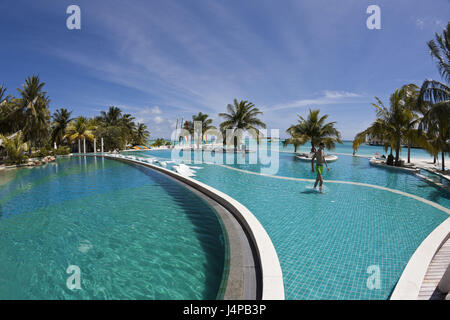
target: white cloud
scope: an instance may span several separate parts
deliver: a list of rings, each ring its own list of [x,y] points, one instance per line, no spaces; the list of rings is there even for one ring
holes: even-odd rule
[[[424,27],[425,23],[424,19],[420,18],[417,18],[415,22],[417,27],[422,30]]]
[[[445,23],[440,19],[432,17],[419,17],[415,19],[415,23],[417,27],[421,30],[424,30],[425,27],[428,27],[433,29],[437,27],[440,29],[446,27]]]
[[[297,100],[290,102],[276,105],[270,108],[270,110],[274,110],[287,109],[301,107],[319,105],[325,105],[345,103],[350,103],[361,102],[358,98],[362,97],[362,95],[355,93],[344,91],[324,91],[324,93],[319,97],[311,99],[303,99]]]
[[[159,124],[163,122],[164,120],[162,117],[158,116],[157,116],[153,119],[156,124]]]
[[[162,112],[159,106],[156,106],[152,108],[151,111],[153,114],[162,114]]]

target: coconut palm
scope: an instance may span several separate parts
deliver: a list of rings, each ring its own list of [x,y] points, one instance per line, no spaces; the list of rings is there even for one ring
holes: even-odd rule
[[[297,146],[302,145],[310,141],[313,148],[321,143],[324,143],[327,149],[331,150],[335,148],[335,144],[338,143],[342,144],[341,135],[339,131],[334,127],[337,122],[326,122],[328,115],[319,116],[320,110],[310,110],[306,120],[302,116],[298,115],[298,123],[290,126],[286,131],[291,137],[288,141],[297,144]],[[289,143],[285,143],[286,146]]]
[[[435,40],[437,41],[432,40],[427,43],[430,50],[430,53],[435,60],[437,60],[437,66],[441,76],[447,83],[450,83],[450,22],[448,22],[447,26],[444,30],[442,35],[435,33]]]
[[[429,147],[425,147],[429,152],[436,157],[436,151],[441,153],[442,159],[441,163],[442,167],[442,171],[445,171],[445,152],[450,152],[450,106],[449,101],[442,101],[434,104],[432,106],[422,119],[419,126],[419,131],[426,131],[426,134],[429,138]]]
[[[436,60],[438,69],[442,78],[447,82],[446,84],[433,80],[425,80],[421,88],[419,96],[419,103],[429,106],[428,110],[425,114],[420,124],[419,129],[424,130],[431,141],[427,150],[435,156],[436,149],[442,154],[442,170],[445,171],[445,152],[450,152],[450,143],[448,142],[450,138],[450,88],[447,84],[450,83],[450,21],[442,35],[436,34],[435,39],[428,42],[431,56]]]
[[[84,117],[80,116],[73,121],[69,123],[69,124],[66,130],[66,134],[63,136],[63,140],[67,138],[70,143],[74,141],[78,141],[78,153],[81,153],[81,140],[85,139],[89,141],[94,141],[94,136],[93,131],[95,128],[90,120]]]
[[[402,135],[404,142],[407,146],[408,150],[407,155],[407,162],[410,163],[411,147],[414,145],[423,147],[427,144],[426,139],[426,135],[422,132],[418,130],[418,125],[426,111],[425,107],[419,103],[419,87],[414,84],[405,85],[401,88],[402,100],[402,106],[403,104],[406,119],[405,120],[404,126],[402,129]]]
[[[27,158],[24,153],[26,152],[28,148],[27,144],[23,140],[23,134],[20,130],[19,132],[9,137],[3,136],[5,135],[0,135],[0,144],[5,150],[7,154],[7,162],[14,164],[20,164],[24,162]]]
[[[367,135],[372,138],[376,137],[382,140],[385,151],[389,147],[395,151],[395,165],[400,166],[399,156],[402,142],[409,137],[412,144],[416,140],[412,141],[413,133],[413,129],[416,124],[415,117],[413,109],[414,91],[417,87],[413,84],[405,85],[401,88],[396,90],[390,97],[390,106],[388,109],[379,98],[375,97],[377,103],[372,104],[376,110],[377,120],[367,129],[357,134],[353,142],[353,149],[356,150],[360,144],[364,143]],[[406,106],[409,103],[411,107]]]
[[[145,145],[150,136],[150,132],[147,130],[148,126],[142,123],[137,123],[134,133],[134,143],[138,145]]]
[[[8,102],[8,101],[10,97],[11,96],[7,96],[6,93],[7,89],[4,85],[0,85],[0,104],[2,104]]]
[[[390,147],[390,154],[392,155],[393,151],[393,147],[394,147],[392,143],[393,139],[393,135],[388,124],[386,119],[378,118],[365,130],[357,134],[354,139],[352,145],[354,152],[358,150],[359,146],[364,143],[365,143],[367,138],[372,139],[376,139],[382,141],[382,145],[386,153]]]
[[[291,137],[284,140],[283,142],[283,146],[285,147],[291,144],[294,146],[294,152],[297,152],[298,147],[305,144],[307,142],[305,139],[294,132],[291,133]]]
[[[56,142],[58,145],[61,144],[65,135],[67,127],[72,120],[70,117],[72,112],[64,108],[62,108],[55,111],[52,117],[53,119],[51,138],[51,142]]]
[[[11,96],[5,94],[7,89],[2,85],[0,85],[0,134],[5,134],[12,133],[14,130],[14,124],[15,124],[10,117],[11,114],[13,110],[13,105],[10,100]]]
[[[101,117],[104,123],[109,126],[119,126],[121,121],[122,121],[122,112],[120,108],[114,106],[110,106],[108,111],[107,112],[103,111],[101,111]]]
[[[130,114],[124,114],[121,118],[119,122],[119,126],[122,130],[122,134],[125,140],[125,145],[127,145],[129,140],[133,140],[134,133],[136,128],[136,125],[134,121],[132,121],[136,119]]]
[[[225,134],[227,130],[232,130],[234,134],[234,149],[236,150],[238,144],[242,138],[243,131],[249,131],[256,139],[259,144],[261,133],[258,128],[266,128],[266,124],[259,119],[258,116],[263,114],[253,103],[243,100],[239,102],[235,98],[233,104],[228,104],[227,108],[228,113],[219,113],[219,116],[225,119],[220,125],[220,129],[224,135],[224,139],[227,139]]]
[[[201,122],[201,137],[198,139],[203,139],[203,138],[205,134],[208,130],[216,129],[216,127],[212,125],[213,120],[209,118],[209,114],[204,114],[200,111],[197,115],[193,115],[192,117],[192,121],[189,121],[188,124],[189,132],[194,135],[194,122],[199,121],[197,122]]]
[[[50,113],[48,109],[48,105],[50,101],[43,89],[45,83],[40,81],[39,76],[33,76],[26,79],[22,89],[17,89],[20,94],[20,98],[16,99],[15,108],[13,112],[12,118],[16,120],[21,126],[23,128],[24,138],[32,143],[29,146],[31,152],[31,145],[36,146],[43,143],[47,137],[50,117]]]
[[[157,147],[163,146],[168,144],[167,143],[165,140],[166,139],[161,138],[156,139],[153,143],[152,146]]]

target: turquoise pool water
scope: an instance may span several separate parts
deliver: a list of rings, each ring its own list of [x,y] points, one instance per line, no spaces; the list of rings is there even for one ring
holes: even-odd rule
[[[446,212],[410,197],[367,186],[339,183],[325,183],[325,195],[312,190],[312,182],[291,179],[315,179],[310,163],[297,161],[292,153],[280,153],[279,170],[275,176],[269,177],[259,175],[262,164],[230,164],[223,166],[208,164],[194,164],[199,167],[194,178],[230,195],[249,208],[267,230],[277,251],[283,271],[286,299],[388,299],[410,257],[428,234],[449,216]],[[450,194],[443,189],[436,187],[413,175],[370,166],[368,159],[342,155],[338,161],[330,164],[330,171],[325,173],[324,179],[370,184],[402,191],[437,203],[446,208],[450,208]],[[371,267],[376,266],[380,272],[380,288],[370,289],[367,285]],[[170,159],[170,151],[149,151],[135,155],[150,156]]]
[[[0,299],[216,299],[223,275],[226,248],[221,225],[213,209],[200,198],[176,182],[152,170],[107,159],[81,158],[59,159],[56,163],[37,168],[0,172],[4,178],[0,187]],[[81,290],[70,291],[65,284],[70,274],[65,272],[69,265],[78,265],[81,271]]]

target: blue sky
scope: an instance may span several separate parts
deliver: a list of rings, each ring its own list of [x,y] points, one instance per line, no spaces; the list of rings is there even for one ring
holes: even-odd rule
[[[379,1],[347,0],[334,1],[328,0],[238,0],[140,0],[124,1],[4,0],[0,3],[2,39],[0,50],[0,82],[7,86],[10,94],[14,94],[27,76],[37,73],[46,84],[52,110],[63,107],[73,110],[75,115],[92,116],[114,104],[148,125],[153,137],[169,137],[177,118],[191,119],[192,114],[201,111],[210,115],[218,125],[218,115],[234,98],[250,100],[264,112],[263,119],[270,128],[278,128],[283,135],[286,128],[296,122],[296,114],[306,115],[308,108],[319,108],[334,121],[345,139],[351,139],[374,120],[373,97],[378,96],[386,103],[390,93],[404,84],[413,82],[420,85],[425,78],[440,79],[425,42],[434,38],[435,31],[441,33],[448,20],[450,9],[449,0],[417,1],[413,0]],[[381,30],[367,30],[366,25],[366,7],[375,3],[381,7]],[[81,7],[81,30],[67,30],[66,25],[66,9],[71,3]]]

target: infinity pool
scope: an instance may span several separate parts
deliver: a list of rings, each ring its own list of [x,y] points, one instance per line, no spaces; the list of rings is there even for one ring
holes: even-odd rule
[[[107,159],[81,158],[59,159],[56,163],[37,168],[13,170],[0,173],[3,177],[0,188],[0,299],[214,299],[220,296],[220,289],[224,272],[226,247],[221,225],[214,210],[203,200],[176,182],[152,170]],[[81,273],[81,290],[69,290],[66,285],[69,275],[65,270],[71,265],[79,266]]]
[[[449,216],[445,208],[450,208],[450,194],[443,189],[434,186],[411,174],[377,168],[370,165],[368,159],[342,155],[337,162],[330,163],[330,171],[324,173],[325,180],[334,180],[333,184],[325,182],[325,193],[321,194],[312,189],[313,182],[306,179],[314,179],[315,175],[311,171],[311,164],[296,160],[293,153],[280,153],[278,174],[270,176],[259,175],[262,164],[194,164],[199,167],[194,178],[220,190],[238,200],[253,212],[268,232],[278,253],[283,273],[286,299],[388,299],[409,259],[428,234]],[[380,287],[370,289],[367,282],[374,269],[379,270]],[[135,155],[170,158],[170,151],[149,151]],[[428,204],[426,200],[439,204],[438,208]],[[400,195],[391,190],[405,192]],[[414,195],[424,200],[416,199]],[[378,187],[390,188],[385,190]]]

